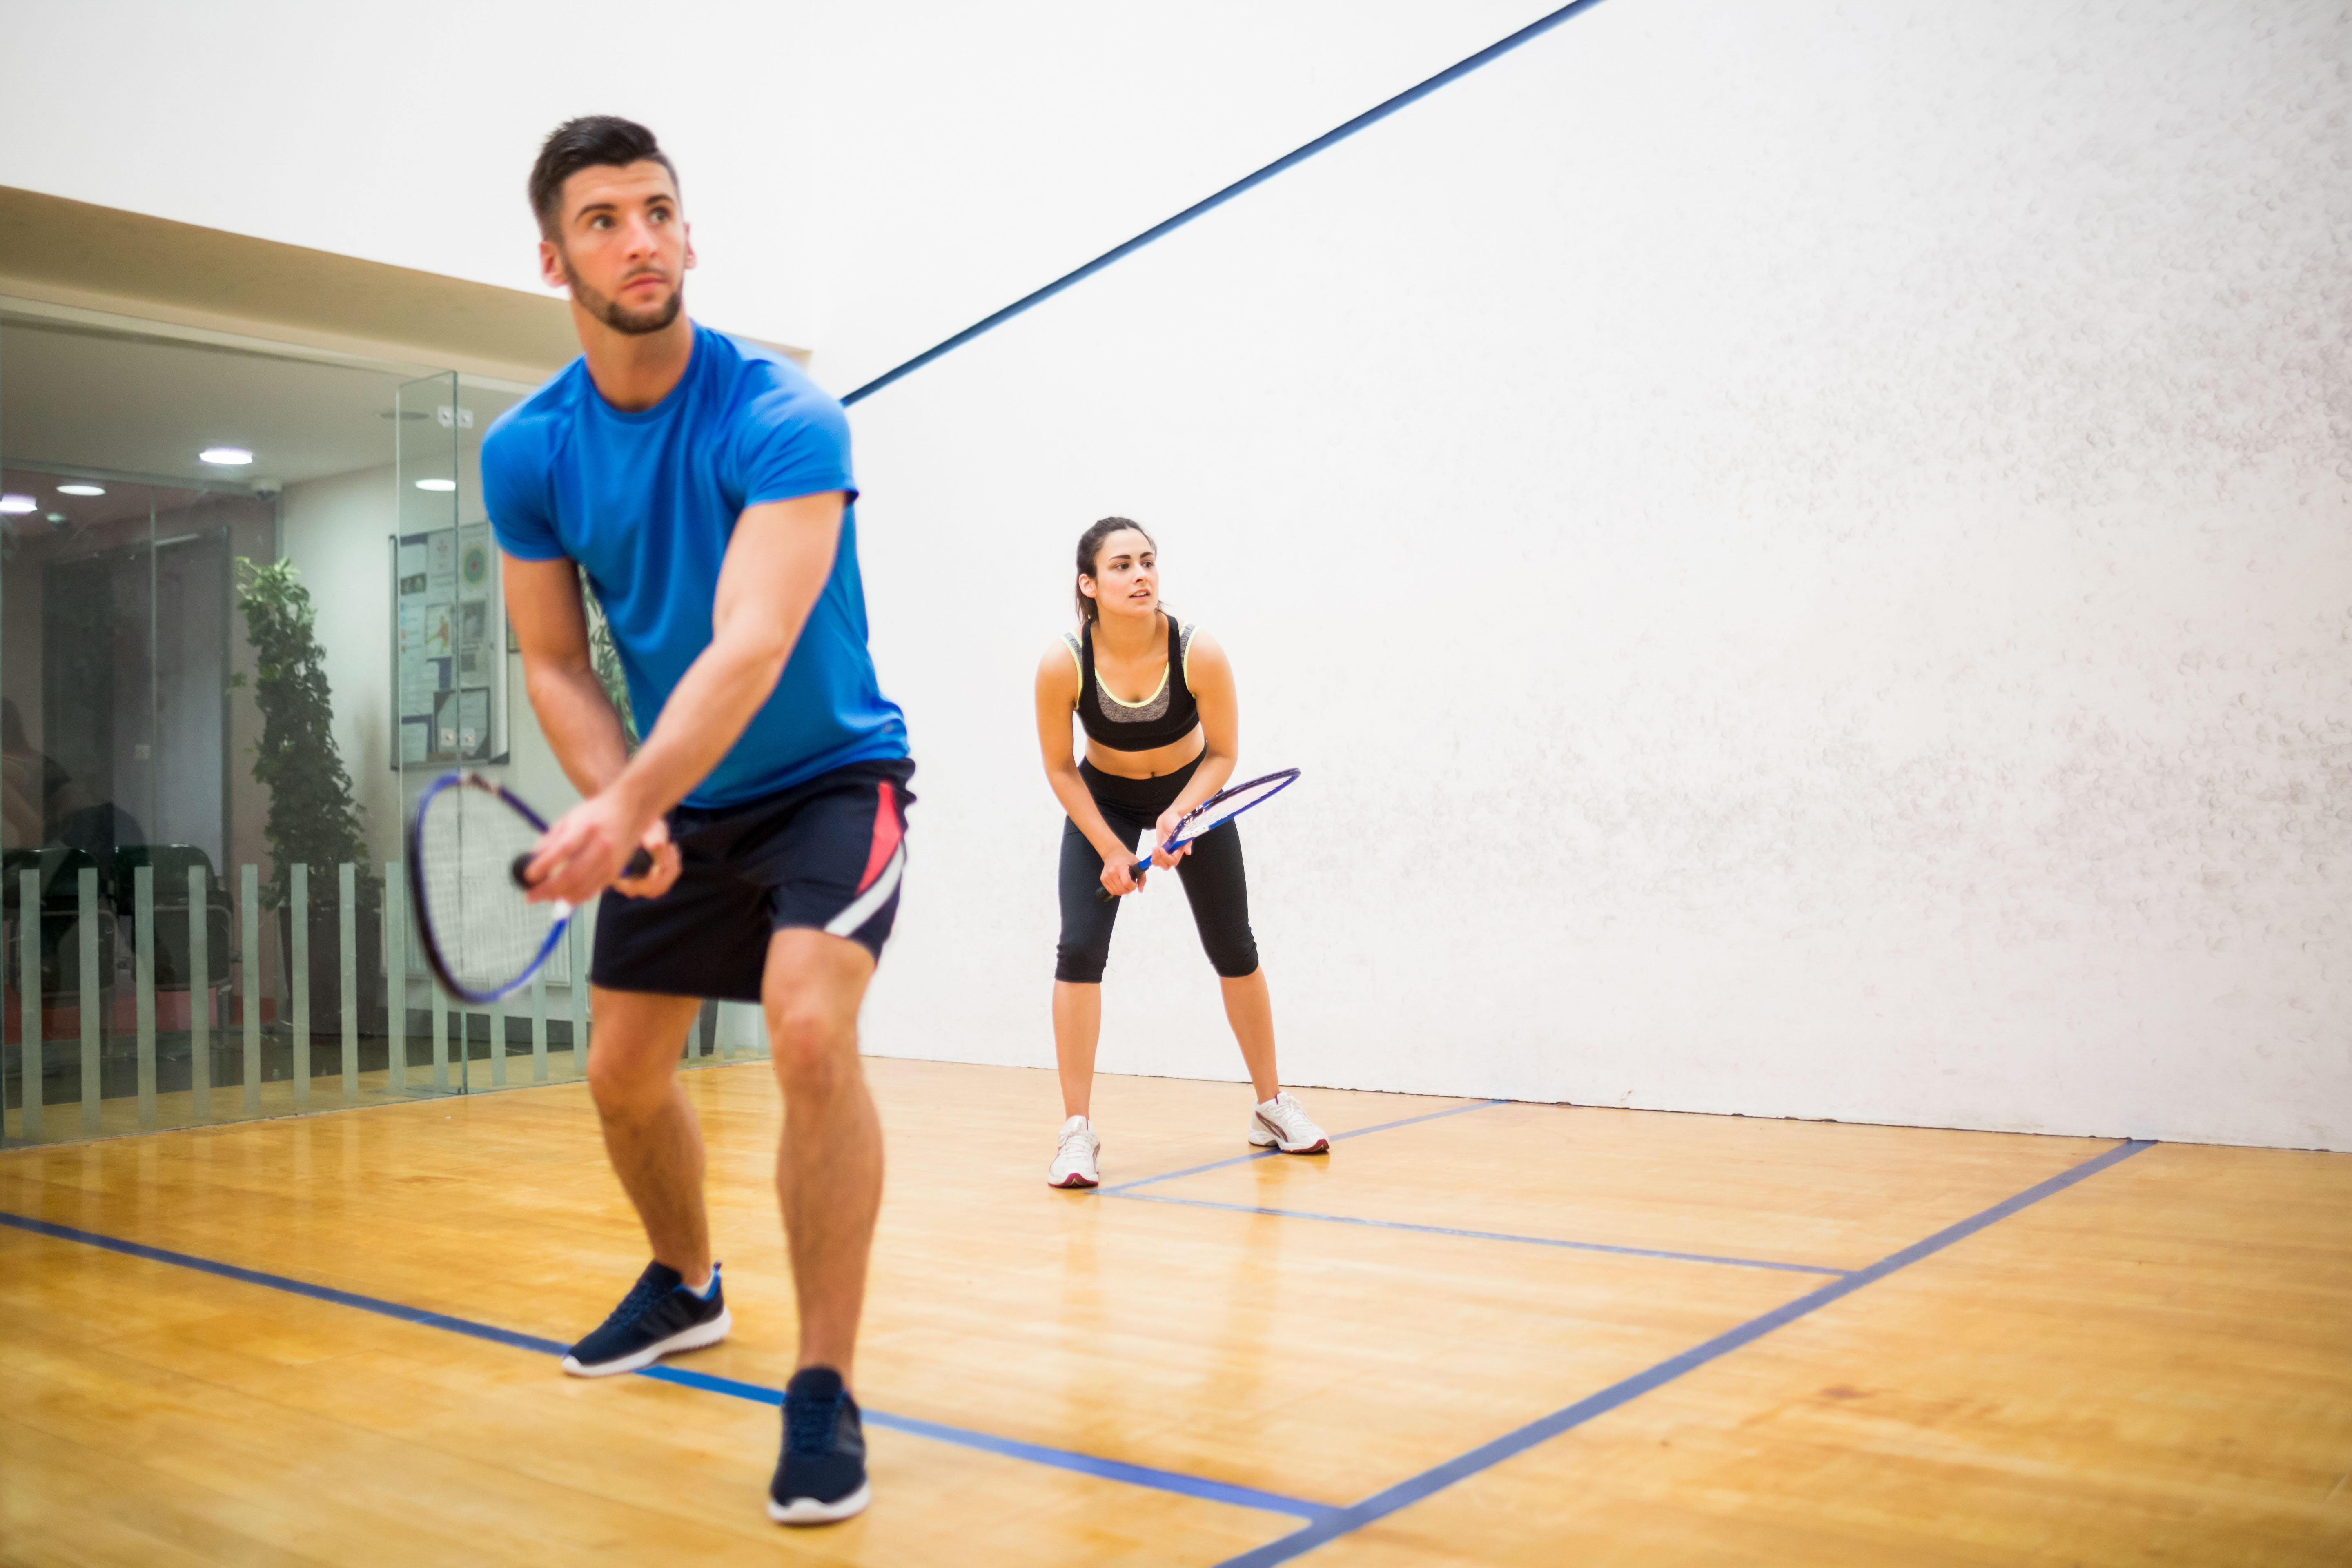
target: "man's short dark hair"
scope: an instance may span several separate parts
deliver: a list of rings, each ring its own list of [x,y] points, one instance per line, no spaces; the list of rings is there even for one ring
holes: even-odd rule
[[[544,238],[560,238],[562,191],[569,177],[583,169],[598,166],[623,167],[640,161],[655,161],[669,173],[675,189],[677,183],[677,171],[648,128],[617,116],[592,115],[569,120],[551,133],[543,143],[529,180],[529,198]]]

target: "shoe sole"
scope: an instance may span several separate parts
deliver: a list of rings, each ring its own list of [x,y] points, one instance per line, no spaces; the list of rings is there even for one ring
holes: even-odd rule
[[[1292,1147],[1282,1144],[1278,1139],[1269,1137],[1262,1141],[1253,1133],[1247,1140],[1251,1147],[1257,1149],[1272,1149],[1286,1154],[1307,1154],[1328,1153],[1330,1142],[1328,1137],[1317,1141],[1314,1144]]]
[[[1058,1182],[1049,1178],[1049,1187],[1057,1190],[1090,1189],[1099,1185],[1098,1178],[1089,1179],[1076,1173]]]
[[[668,1354],[707,1347],[726,1339],[731,1328],[731,1312],[724,1308],[719,1316],[709,1321],[690,1327],[624,1357],[593,1365],[581,1363],[568,1353],[562,1359],[562,1369],[568,1374],[583,1377],[604,1377],[636,1371]]]
[[[864,1510],[870,1501],[870,1481],[836,1501],[828,1503],[811,1498],[796,1498],[789,1503],[779,1503],[772,1496],[767,1504],[767,1514],[775,1523],[790,1526],[821,1525],[844,1521]]]

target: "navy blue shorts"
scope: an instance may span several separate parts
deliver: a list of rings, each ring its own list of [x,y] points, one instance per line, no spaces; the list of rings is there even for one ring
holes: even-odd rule
[[[682,856],[681,875],[669,890],[657,898],[637,900],[609,889],[600,903],[592,968],[593,983],[606,989],[741,1002],[759,1002],[771,936],[778,929],[812,928],[857,942],[878,960],[895,921],[906,857],[904,837],[913,762],[895,759],[849,764],[757,801],[724,808],[676,807],[668,816],[670,833]]]

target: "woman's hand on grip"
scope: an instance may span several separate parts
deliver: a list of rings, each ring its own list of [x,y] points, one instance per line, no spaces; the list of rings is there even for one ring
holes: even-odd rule
[[[1132,852],[1122,847],[1115,856],[1106,857],[1100,878],[1101,886],[1113,897],[1121,897],[1129,893],[1141,890],[1144,885],[1144,876],[1136,874],[1133,869],[1134,862]]]
[[[1188,842],[1171,852],[1161,847],[1181,831],[1189,810],[1171,805],[1170,809],[1162,814],[1153,829],[1151,861],[1154,866],[1163,868],[1173,868],[1181,858],[1192,852],[1192,846]]]

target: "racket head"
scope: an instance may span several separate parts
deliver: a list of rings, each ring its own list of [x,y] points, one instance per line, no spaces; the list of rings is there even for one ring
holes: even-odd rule
[[[488,1003],[511,994],[526,984],[559,942],[571,910],[557,902],[530,902],[514,870],[520,856],[527,856],[548,828],[547,821],[500,785],[474,773],[457,773],[436,778],[421,793],[408,820],[405,845],[408,875],[426,965],[447,992],[467,1002]]]
[[[1180,820],[1176,833],[1165,847],[1172,849],[1192,842],[1246,811],[1265,803],[1297,781],[1302,771],[1293,767],[1228,787],[1199,805]]]

